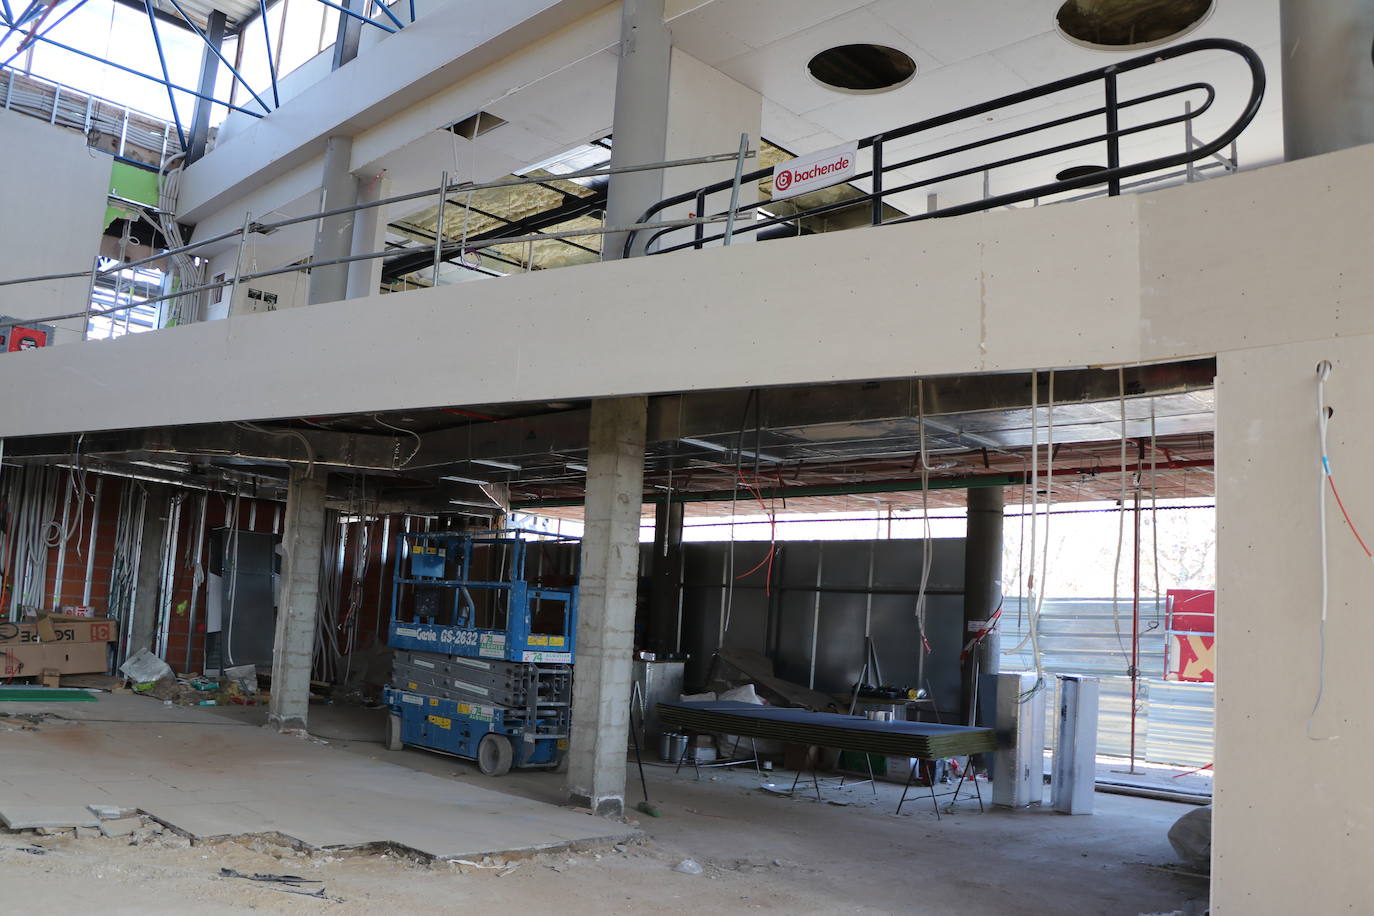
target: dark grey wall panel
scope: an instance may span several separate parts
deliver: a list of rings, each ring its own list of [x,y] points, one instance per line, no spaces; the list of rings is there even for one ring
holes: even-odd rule
[[[958,655],[962,647],[962,601],[964,545],[962,539],[936,539],[928,591],[928,636],[934,649],[922,673],[915,608],[924,542],[918,540],[782,542],[774,555],[773,596],[764,594],[762,572],[736,582],[730,628],[724,644],[729,647],[755,649],[771,656],[778,676],[803,684],[813,683],[817,690],[837,692],[849,691],[863,666],[865,622],[877,647],[885,685],[919,688],[928,679],[942,710],[958,708]],[[728,543],[685,544],[683,620],[684,650],[692,654],[686,674],[688,685],[701,685],[719,641],[720,611]],[[739,576],[767,556],[767,543],[736,543],[735,572]],[[817,570],[820,574],[819,616],[817,612]],[[869,589],[871,562],[873,587]]]
[[[836,594],[824,592],[821,596],[816,657],[815,684],[818,689],[832,692],[848,690],[858,677],[863,664],[865,643],[864,630],[866,611],[866,595],[859,593]]]
[[[780,677],[805,685],[809,682],[815,599],[814,592],[805,592],[791,589],[781,592],[776,651],[772,655],[776,674]]]

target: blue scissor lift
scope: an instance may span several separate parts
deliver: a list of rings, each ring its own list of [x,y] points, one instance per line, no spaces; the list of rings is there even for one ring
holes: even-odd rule
[[[389,710],[388,747],[394,750],[411,745],[474,759],[486,775],[501,775],[513,767],[559,767],[564,760],[568,742],[578,590],[578,538],[515,529],[457,533],[403,532],[398,537],[388,641],[394,652],[392,683],[383,692]]]

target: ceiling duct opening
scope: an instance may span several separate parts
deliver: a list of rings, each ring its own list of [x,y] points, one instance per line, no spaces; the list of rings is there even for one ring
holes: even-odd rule
[[[505,119],[485,111],[480,111],[443,128],[465,139],[472,140],[493,130],[507,123]]]
[[[1147,47],[1168,42],[1192,30],[1209,15],[1214,5],[1214,0],[1066,0],[1056,13],[1056,22],[1061,33],[1074,42],[1092,48],[1107,50],[1117,50]]]
[[[871,44],[850,44],[827,49],[814,56],[807,65],[808,72],[816,81],[829,88],[850,92],[865,93],[886,91],[900,87],[913,78],[917,68],[911,57],[899,50],[886,46]]]

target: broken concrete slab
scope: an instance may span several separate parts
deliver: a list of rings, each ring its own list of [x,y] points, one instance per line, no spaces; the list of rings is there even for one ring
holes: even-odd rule
[[[104,837],[117,837],[131,835],[143,825],[140,817],[128,817],[110,820],[102,820],[99,824],[100,831]]]
[[[14,803],[0,797],[0,820],[11,830],[35,829],[42,827],[62,827],[69,828],[98,826],[100,820],[85,806],[56,803],[44,804],[25,804],[18,800]]]

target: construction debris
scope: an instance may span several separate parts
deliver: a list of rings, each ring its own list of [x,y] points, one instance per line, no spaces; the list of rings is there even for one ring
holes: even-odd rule
[[[305,878],[300,876],[293,875],[264,873],[244,874],[230,868],[220,868],[220,877],[238,878],[257,882],[278,883],[293,885],[312,884],[322,884],[319,880]]]
[[[703,873],[704,869],[699,863],[690,858],[685,858],[676,865],[673,870],[682,873],[692,875],[699,875]]]

